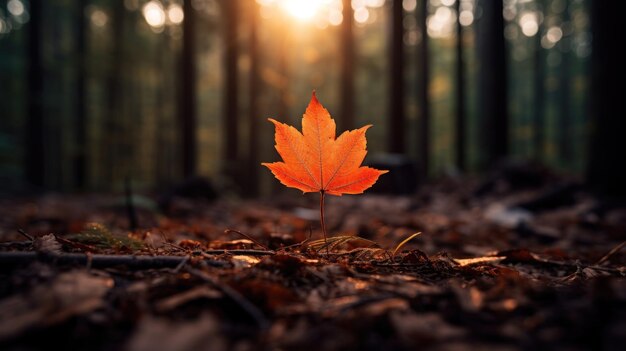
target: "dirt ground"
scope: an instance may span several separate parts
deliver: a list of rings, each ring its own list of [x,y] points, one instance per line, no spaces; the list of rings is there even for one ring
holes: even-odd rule
[[[135,196],[131,212],[123,196],[83,195],[48,195],[32,199],[0,199],[0,350],[69,349],[112,350],[415,350],[622,350],[626,344],[626,255],[623,247],[626,236],[626,208],[601,203],[574,183],[555,178],[539,184],[519,184],[507,178],[481,182],[447,179],[424,188],[414,196],[359,195],[327,198],[326,214],[329,240],[322,240],[317,195],[291,191],[268,200],[242,200],[227,197],[209,201],[173,197],[164,212],[150,196]],[[129,230],[130,217],[137,217],[138,230]],[[403,240],[420,233],[402,245]]]

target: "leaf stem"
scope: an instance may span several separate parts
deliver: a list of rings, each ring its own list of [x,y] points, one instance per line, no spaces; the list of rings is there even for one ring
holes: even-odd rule
[[[323,230],[324,241],[326,248],[327,254],[329,253],[329,249],[327,243],[327,236],[325,223],[324,214],[324,207],[325,193],[322,189],[320,192],[320,213],[322,232]]]

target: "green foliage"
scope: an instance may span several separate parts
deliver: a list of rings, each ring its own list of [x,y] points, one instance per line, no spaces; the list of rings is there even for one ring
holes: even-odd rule
[[[69,235],[67,239],[86,245],[93,246],[102,249],[113,249],[118,250],[122,249],[139,250],[144,247],[144,242],[128,236],[127,237],[119,236],[112,234],[106,226],[98,223],[88,224],[86,229],[79,233]]]

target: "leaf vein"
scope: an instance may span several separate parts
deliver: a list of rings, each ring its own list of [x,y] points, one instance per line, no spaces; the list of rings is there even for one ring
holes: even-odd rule
[[[330,191],[334,191],[340,189],[345,188],[360,182],[369,178],[368,176],[364,176],[351,182],[334,187],[331,189],[327,189]]]
[[[299,164],[302,166],[309,176],[317,186],[318,188],[322,188],[321,187],[312,174],[312,173],[305,161],[301,158],[300,154],[298,153],[296,149],[293,145],[293,140],[287,135],[286,134],[287,144],[291,150],[293,152],[297,159]]]
[[[351,154],[356,144],[357,144],[358,138],[355,138],[352,143],[350,147],[346,153],[345,156],[341,162],[335,170],[333,174],[330,178],[327,184],[328,185],[330,184],[336,175],[343,166],[347,160],[349,155]]]

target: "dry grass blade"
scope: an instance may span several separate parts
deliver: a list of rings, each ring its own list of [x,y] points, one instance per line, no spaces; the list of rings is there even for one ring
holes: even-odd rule
[[[387,255],[388,258],[388,254],[387,250],[380,248],[358,248],[353,250],[350,252],[355,254],[354,259],[355,261],[364,260],[370,260],[374,258],[376,256],[381,253]]]
[[[244,233],[237,230],[230,229],[226,229],[225,232],[226,233],[235,233],[244,237],[248,239],[265,250],[267,251],[271,251],[269,248],[261,243],[260,242],[249,235]]]
[[[327,240],[321,239],[309,242],[307,246],[315,250],[320,251],[326,248],[333,250],[339,246],[346,243],[353,241],[360,241],[376,247],[379,245],[375,242],[361,237],[355,236],[334,236],[336,237],[327,238]]]
[[[392,253],[392,258],[396,256],[394,255],[407,243],[414,238],[421,234],[421,232],[418,232],[413,234],[398,244]]]
[[[21,229],[16,230],[23,236],[27,238],[28,240],[32,242],[34,241],[34,237],[30,235],[23,230]]]
[[[626,241],[624,241],[618,245],[611,250],[606,254],[599,260],[595,263],[595,265],[599,265],[605,262],[612,256],[618,252],[626,245]]]

